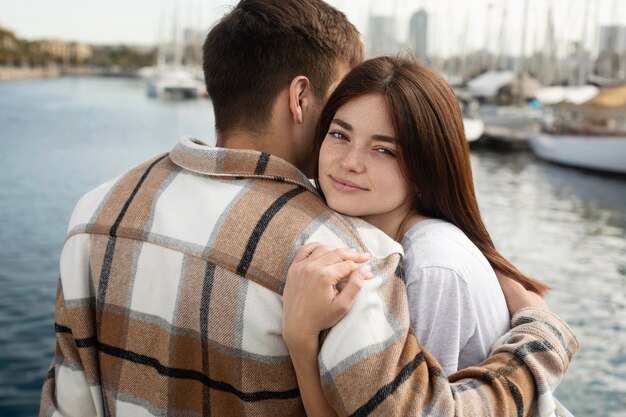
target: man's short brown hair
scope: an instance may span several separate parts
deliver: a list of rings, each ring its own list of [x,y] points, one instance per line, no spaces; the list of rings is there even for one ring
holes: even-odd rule
[[[329,87],[337,76],[339,63],[352,67],[363,60],[363,48],[358,31],[347,19],[343,13],[320,0],[242,0],[212,28],[205,41],[203,48],[203,66],[207,91],[213,103],[217,132],[225,132],[235,129],[262,131],[271,116],[272,106],[279,92],[286,87],[295,76],[303,75],[309,78],[314,94],[322,100],[326,97]]]

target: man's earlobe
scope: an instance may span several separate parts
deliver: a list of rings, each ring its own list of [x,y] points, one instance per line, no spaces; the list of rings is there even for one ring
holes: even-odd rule
[[[304,113],[306,110],[308,103],[308,96],[310,93],[310,82],[306,76],[295,76],[290,84],[289,91],[290,109],[294,122],[298,124],[302,124],[304,120]]]

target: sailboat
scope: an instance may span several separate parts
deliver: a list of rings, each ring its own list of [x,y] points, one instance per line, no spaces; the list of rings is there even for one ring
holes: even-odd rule
[[[468,143],[474,142],[480,139],[483,135],[485,131],[485,125],[481,117],[479,110],[479,103],[463,90],[455,89],[455,93],[461,110],[463,121],[465,136]]]
[[[538,121],[542,116],[541,111],[526,104],[534,98],[534,92],[542,86],[537,79],[529,75],[526,68],[525,45],[528,9],[527,0],[523,4],[524,9],[522,29],[520,56],[516,71],[508,70],[496,70],[496,61],[501,61],[498,66],[502,68],[507,66],[504,61],[506,47],[506,22],[508,7],[505,3],[502,9],[502,13],[499,39],[500,43],[499,52],[500,59],[490,61],[490,70],[475,77],[467,82],[467,88],[469,93],[481,102],[480,115],[484,123],[485,136],[491,144],[505,147],[509,149],[519,149],[528,147],[528,137],[534,130]]]
[[[576,103],[566,99],[551,106],[553,113],[552,117],[548,118],[540,133],[531,135],[530,140],[531,149],[540,158],[557,163],[575,167],[621,174],[626,174],[626,84],[618,87],[607,88],[600,91],[593,97],[581,103]]]
[[[203,86],[193,73],[184,68],[180,67],[160,72],[149,82],[147,91],[150,97],[161,98],[173,100],[190,99],[198,98],[202,93]]]
[[[488,71],[471,80],[467,84],[469,94],[482,102],[480,109],[480,116],[484,123],[485,135],[506,145],[510,148],[517,148],[527,146],[528,135],[534,130],[536,124],[542,116],[542,112],[538,109],[528,106],[516,105],[517,101],[516,96],[523,95],[523,102],[533,97],[540,85],[535,79],[525,76],[521,78],[521,84],[513,71]]]
[[[160,98],[171,100],[194,99],[204,95],[205,89],[202,76],[195,71],[182,65],[182,57],[181,46],[177,40],[178,36],[177,23],[177,13],[175,12],[173,17],[172,36],[172,42],[170,48],[170,55],[173,51],[173,56],[169,60],[164,46],[160,44],[157,56],[158,63],[156,68],[152,67],[152,71],[145,71],[146,75],[149,79],[147,86],[147,93],[149,97]]]
[[[587,169],[622,174],[626,174],[626,134],[615,136],[592,134],[538,133],[530,136],[531,149],[538,157],[555,163]]]

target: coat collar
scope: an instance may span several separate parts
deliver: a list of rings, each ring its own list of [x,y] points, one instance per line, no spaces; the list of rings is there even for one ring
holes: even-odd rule
[[[184,169],[200,174],[219,177],[246,178],[253,178],[266,179],[290,183],[303,187],[312,192],[318,194],[316,189],[305,175],[293,165],[278,157],[260,151],[221,148],[208,145],[198,139],[185,136],[181,138],[170,153],[171,160],[177,165]]]

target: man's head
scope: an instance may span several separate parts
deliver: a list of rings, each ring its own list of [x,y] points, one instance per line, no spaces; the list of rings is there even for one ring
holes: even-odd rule
[[[363,49],[358,32],[342,13],[320,0],[243,0],[209,32],[203,47],[203,65],[208,94],[213,102],[217,134],[226,134],[232,131],[264,132],[272,116],[273,105],[280,93],[291,86],[293,79],[301,75],[308,79],[307,87],[320,102],[324,101],[332,84],[341,76],[341,68],[349,69],[363,60]]]

